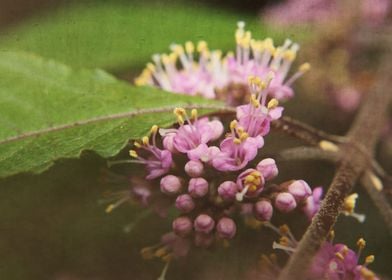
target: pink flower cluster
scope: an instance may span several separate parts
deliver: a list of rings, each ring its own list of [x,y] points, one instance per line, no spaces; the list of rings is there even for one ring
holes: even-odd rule
[[[380,279],[366,266],[374,261],[374,255],[366,256],[364,265],[359,263],[360,254],[365,245],[365,241],[363,239],[359,239],[357,243],[359,248],[357,252],[355,252],[343,244],[334,244],[328,241],[323,244],[314,258],[309,274],[309,279],[331,279],[342,280],[346,279],[361,280],[366,280],[370,279],[375,280]]]
[[[288,0],[283,3],[274,6],[268,9],[263,15],[269,22],[283,26],[288,26],[294,24],[325,23],[327,24],[334,20],[336,20],[340,17],[350,15],[359,15],[363,22],[369,25],[376,25],[384,23],[391,9],[391,0],[361,0],[353,6],[350,1],[324,0]]]
[[[222,51],[218,50],[209,51],[206,41],[200,41],[196,46],[191,42],[186,42],[185,47],[175,44],[171,46],[172,53],[168,54],[157,54],[153,56],[154,63],[148,63],[147,66],[135,81],[136,85],[146,85],[155,86],[171,92],[182,93],[190,95],[200,95],[207,98],[217,98],[217,91],[224,90],[234,84],[246,85],[248,76],[255,76],[263,80],[272,72],[275,76],[269,88],[269,95],[280,100],[290,98],[294,95],[291,85],[310,68],[308,63],[303,64],[296,73],[289,78],[287,76],[299,48],[298,44],[293,43],[287,39],[282,46],[274,47],[272,39],[258,40],[253,39],[250,31],[245,31],[243,22],[239,22],[235,33],[236,47],[235,54],[229,53],[222,58]],[[225,100],[230,103],[233,99],[228,96],[231,90],[227,90]]]
[[[238,229],[234,217],[241,216],[266,222],[270,221],[275,211],[285,214],[299,208],[311,219],[320,207],[321,188],[311,189],[304,180],[293,180],[279,184],[270,183],[279,174],[275,160],[271,158],[258,159],[259,150],[264,146],[264,137],[269,133],[271,121],[281,118],[283,109],[274,98],[267,100],[274,77],[270,74],[263,82],[257,77],[249,77],[252,95],[248,104],[237,107],[236,119],[230,122],[229,131],[223,136],[224,126],[220,120],[216,119],[211,120],[205,117],[199,118],[196,110],[192,110],[190,116],[182,107],[174,110],[178,123],[177,128],[163,129],[153,126],[150,135],[135,143],[136,149],[129,151],[133,162],[144,164],[147,172],[145,183],[133,187],[133,196],[143,203],[157,209],[160,214],[165,213],[166,209],[174,205],[181,214],[171,222],[173,232],[165,236],[158,246],[146,248],[142,253],[146,256],[154,256],[166,259],[185,255],[193,242],[196,246],[205,247],[234,238]]]
[[[329,238],[322,245],[311,262],[310,267],[304,279],[356,280],[377,280],[379,279],[375,273],[368,268],[368,265],[374,261],[375,257],[372,255],[365,257],[364,263],[360,265],[360,260],[361,254],[366,244],[365,240],[361,238],[357,242],[358,248],[356,252],[350,249],[343,243],[333,244],[334,231],[331,231]],[[282,269],[276,261],[276,257],[273,253],[270,257],[263,255],[261,259],[260,266],[256,269],[250,270],[246,279],[277,279]],[[283,250],[290,255],[295,251],[298,243],[295,239],[288,226],[284,225],[277,228],[270,224],[267,226],[280,235],[279,243],[274,241],[273,248]]]

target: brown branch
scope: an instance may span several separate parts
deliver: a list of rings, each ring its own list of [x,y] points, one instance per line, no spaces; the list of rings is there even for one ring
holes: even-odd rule
[[[340,158],[340,154],[336,152],[326,151],[316,147],[312,147],[300,146],[302,147],[289,148],[279,152],[275,158],[279,161],[298,160],[320,160],[334,163],[338,162]]]
[[[344,200],[362,174],[371,164],[368,156],[374,155],[374,149],[385,119],[386,110],[392,95],[388,90],[392,79],[392,67],[390,64],[390,57],[386,57],[382,60],[385,61],[380,73],[380,79],[374,91],[368,95],[347,136],[348,142],[340,146],[343,157],[319,211],[313,219],[311,224],[300,241],[296,250],[289,260],[286,266],[279,277],[282,280],[289,280],[304,279],[313,258],[335,223]]]

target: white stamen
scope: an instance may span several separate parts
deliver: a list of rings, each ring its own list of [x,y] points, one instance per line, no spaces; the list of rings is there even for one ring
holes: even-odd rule
[[[244,196],[248,190],[250,186],[251,185],[248,185],[244,187],[241,192],[236,194],[236,200],[238,201],[242,201],[244,197]]]

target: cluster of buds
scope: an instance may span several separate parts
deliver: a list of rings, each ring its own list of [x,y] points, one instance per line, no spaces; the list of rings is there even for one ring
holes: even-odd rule
[[[168,54],[153,54],[153,63],[148,63],[140,76],[135,79],[135,84],[140,86],[145,85],[155,86],[168,91],[192,95],[200,95],[207,98],[221,98],[231,105],[241,104],[249,94],[243,94],[247,89],[247,79],[250,75],[254,75],[262,79],[266,79],[267,75],[272,72],[275,77],[269,88],[269,95],[279,100],[290,98],[294,95],[291,84],[311,68],[308,63],[301,65],[298,71],[288,79],[287,76],[292,63],[295,59],[299,46],[287,39],[282,46],[275,47],[272,39],[258,40],[253,39],[250,31],[245,31],[245,22],[238,22],[238,27],[235,33],[236,47],[236,53],[229,52],[226,56],[222,57],[222,51],[218,50],[210,51],[205,41],[200,41],[196,46],[191,42],[186,42],[184,46],[176,44],[171,45],[172,52]]]
[[[228,133],[224,134],[224,124],[219,120],[200,117],[194,108],[189,115],[183,108],[176,108],[174,111],[178,124],[175,128],[163,129],[153,126],[149,135],[134,143],[135,149],[130,150],[131,162],[146,165],[145,184],[139,177],[137,185],[132,186],[132,196],[158,210],[160,214],[173,206],[178,210],[179,216],[172,221],[172,231],[164,236],[158,245],[143,249],[142,253],[146,258],[157,257],[167,262],[173,258],[185,255],[193,244],[199,247],[209,247],[215,244],[227,245],[230,239],[234,238],[237,232],[237,224],[235,220],[241,217],[245,220],[251,218],[262,223],[269,223],[275,212],[286,214],[297,209],[302,210],[310,219],[318,211],[322,193],[321,188],[311,189],[304,180],[292,180],[279,184],[270,182],[278,175],[278,168],[273,158],[258,158],[259,151],[264,145],[264,138],[270,131],[270,122],[281,117],[283,109],[275,98],[268,97],[270,87],[275,76],[271,72],[264,81],[253,76],[249,78],[251,97],[249,103],[237,107],[236,118],[230,122]]]

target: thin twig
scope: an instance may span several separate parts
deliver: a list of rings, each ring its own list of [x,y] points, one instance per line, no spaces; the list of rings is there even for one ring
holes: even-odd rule
[[[340,158],[340,154],[336,152],[322,150],[321,148],[311,147],[302,146],[300,147],[290,148],[282,151],[277,154],[276,159],[281,161],[296,160],[319,160],[326,161],[334,163],[338,162]]]
[[[390,57],[386,57],[382,60],[386,62],[381,69],[380,79],[374,91],[368,95],[348,134],[348,143],[340,145],[341,152],[343,156],[341,163],[335,175],[319,211],[313,219],[311,223],[298,245],[294,253],[278,278],[282,280],[291,280],[304,279],[313,258],[326,238],[336,221],[345,198],[350,192],[354,185],[361,175],[371,164],[368,159],[368,155],[373,155],[375,146],[382,128],[385,118],[386,110],[392,95],[388,90],[392,79],[392,67],[389,62]],[[366,155],[363,150],[358,147],[362,147],[366,149]]]

